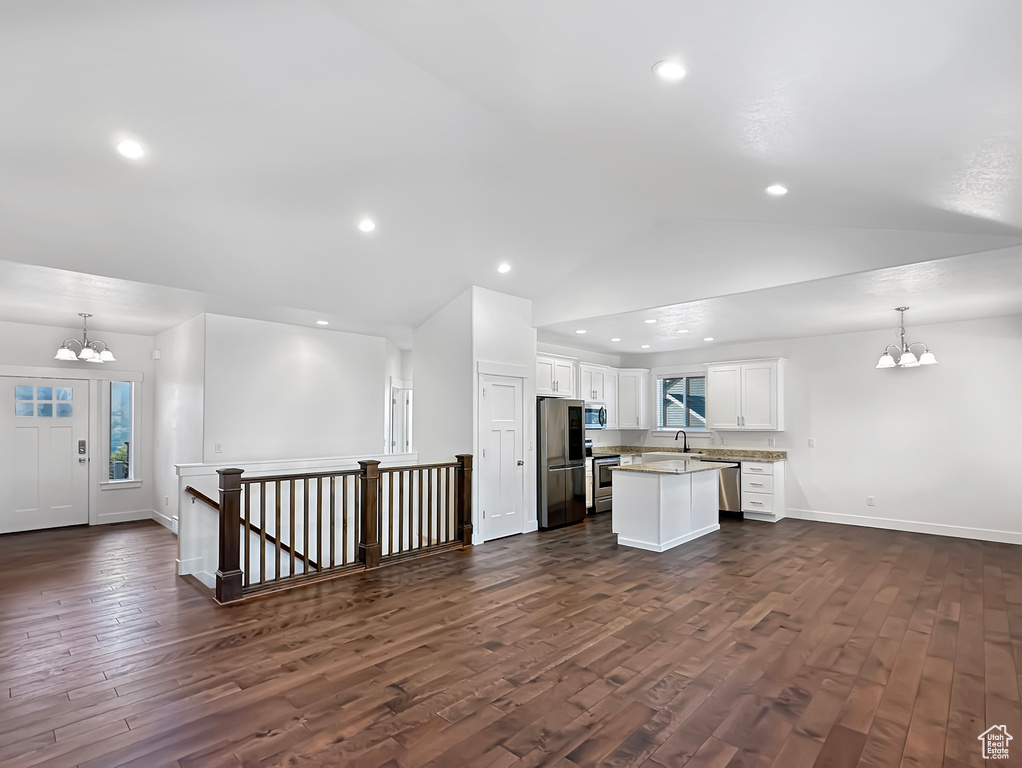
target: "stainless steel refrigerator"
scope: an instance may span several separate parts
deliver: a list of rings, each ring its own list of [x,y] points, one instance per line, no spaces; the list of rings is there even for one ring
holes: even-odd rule
[[[553,398],[541,398],[537,400],[538,450],[538,507],[539,527],[545,529],[580,522],[586,518],[584,401]]]

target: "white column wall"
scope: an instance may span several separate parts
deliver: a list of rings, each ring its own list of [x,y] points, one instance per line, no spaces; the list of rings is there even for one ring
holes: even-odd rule
[[[205,315],[201,315],[156,336],[155,344],[160,353],[160,360],[154,362],[155,420],[154,460],[155,476],[155,519],[174,530],[173,520],[179,517],[178,480],[174,465],[201,462],[202,456],[204,373],[205,359]]]

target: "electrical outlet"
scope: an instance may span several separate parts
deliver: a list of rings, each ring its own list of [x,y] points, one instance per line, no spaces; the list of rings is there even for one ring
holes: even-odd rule
[[[772,437],[768,438],[768,445],[772,447],[777,445],[776,444],[776,438]]]
[[[223,452],[223,448],[222,443],[215,443],[214,447],[215,453],[220,454],[224,453]]]
[[[809,438],[808,441],[808,447],[812,448],[816,448],[816,443],[815,438]]]
[[[873,496],[867,496],[866,499],[866,505],[869,506],[875,506],[875,497]]]

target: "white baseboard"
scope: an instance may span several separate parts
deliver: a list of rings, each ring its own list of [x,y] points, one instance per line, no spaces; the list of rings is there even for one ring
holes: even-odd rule
[[[149,509],[147,510],[140,510],[109,513],[100,513],[97,518],[98,525],[145,520],[152,520],[155,513],[154,510]]]
[[[152,519],[177,534],[177,525],[175,519],[156,510],[152,512]]]
[[[626,538],[618,535],[617,539],[619,545],[642,549],[648,551],[663,552],[712,532],[720,530],[719,523],[696,530],[684,535],[659,544]]]
[[[538,520],[530,520],[525,522],[524,529],[523,533],[533,532],[538,531]]]
[[[810,510],[787,508],[787,516],[798,519],[857,526],[936,535],[1012,544],[1022,544],[1022,533],[923,522],[823,512]]]
[[[194,573],[194,575],[199,581],[210,589],[215,591],[216,585],[216,579],[214,575],[204,571]]]
[[[178,575],[183,575],[196,574],[201,570],[203,563],[203,558],[199,557],[194,558],[182,559],[177,559],[178,569]]]

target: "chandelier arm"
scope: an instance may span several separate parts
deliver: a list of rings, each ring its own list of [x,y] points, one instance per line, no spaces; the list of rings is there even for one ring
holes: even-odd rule
[[[75,344],[80,345],[84,350],[84,345],[78,339],[74,338],[70,338],[65,340],[61,346],[64,348],[70,348],[70,345]]]
[[[910,350],[914,346],[923,346],[924,352],[928,351],[928,347],[922,342],[916,342],[908,344],[906,348]]]
[[[903,352],[903,349],[897,345],[893,344],[889,344],[885,349],[885,354],[890,354],[890,350],[893,349],[900,354]]]

